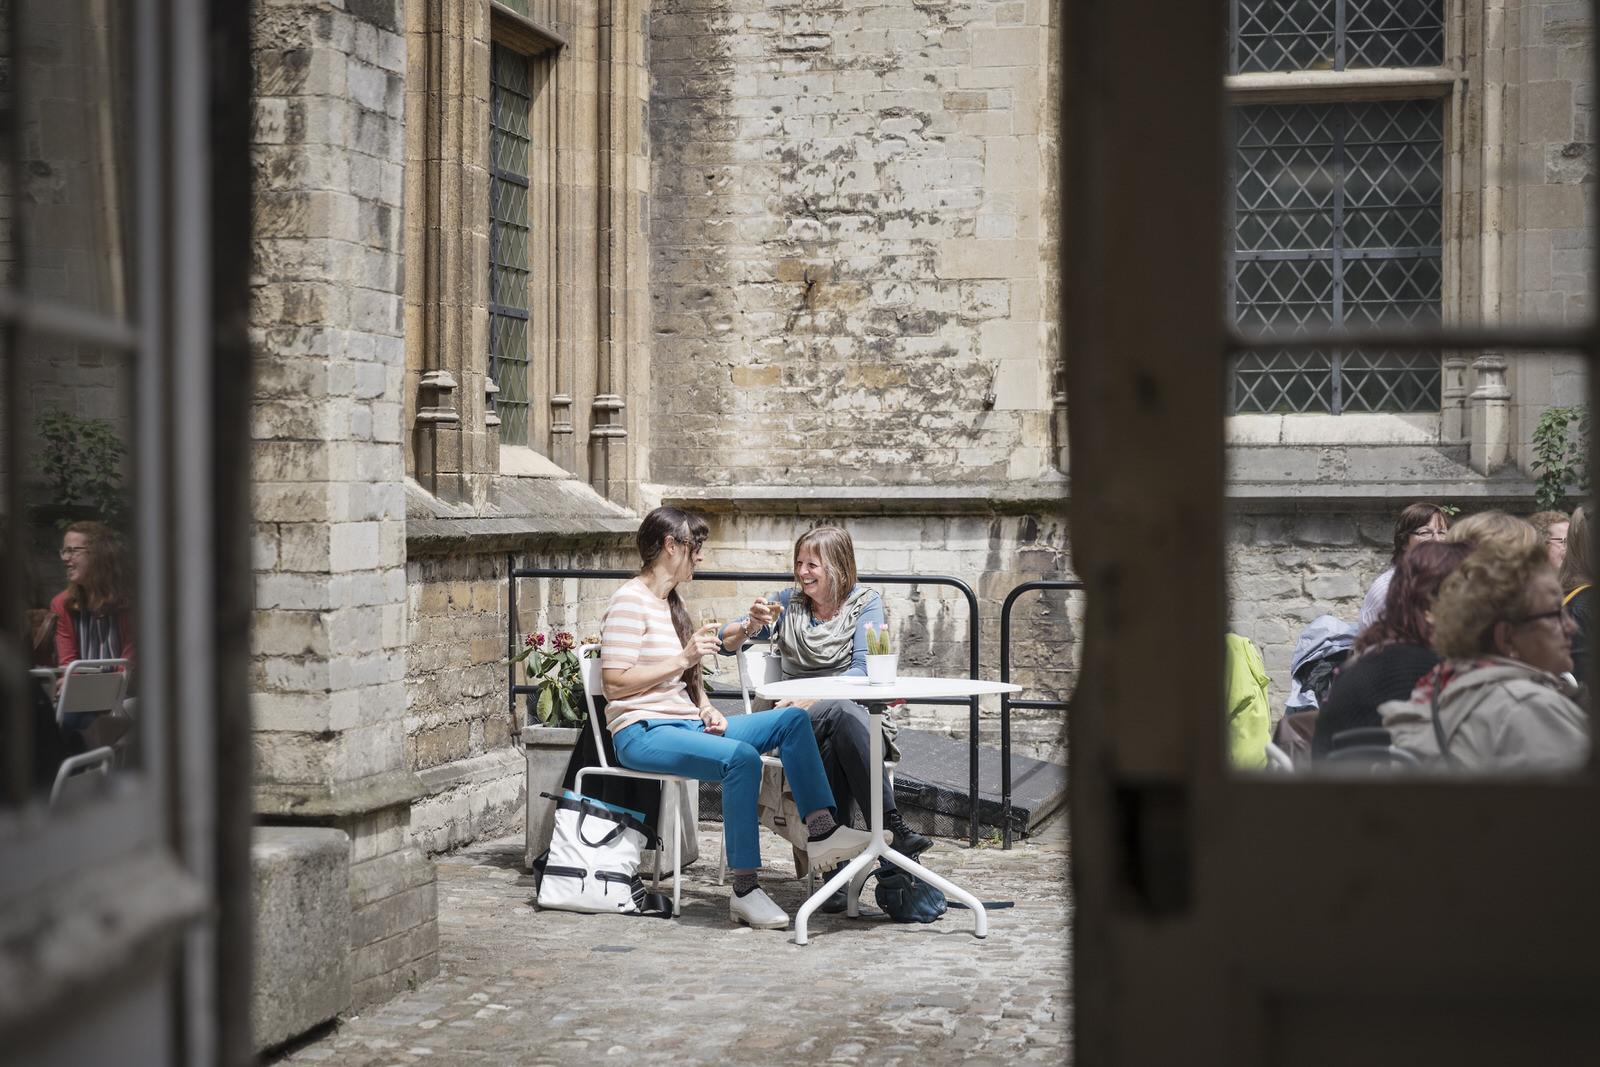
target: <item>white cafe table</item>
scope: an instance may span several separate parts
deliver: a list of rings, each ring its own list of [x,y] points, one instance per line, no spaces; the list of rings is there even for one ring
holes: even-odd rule
[[[871,684],[864,676],[842,676],[795,679],[758,685],[757,696],[782,704],[800,700],[847,699],[865,706],[871,716],[869,767],[882,767],[882,718],[890,701],[986,695],[1020,691],[1019,685],[975,679],[901,676],[891,684]],[[880,858],[911,873],[937,887],[949,897],[965,904],[972,911],[975,937],[984,938],[987,932],[986,911],[976,897],[890,847],[883,839],[882,775],[874,772],[871,776],[870,805],[871,842],[866,849],[830,878],[803,904],[795,918],[796,944],[806,945],[808,918],[829,895],[848,882],[848,916],[858,917],[860,890]]]

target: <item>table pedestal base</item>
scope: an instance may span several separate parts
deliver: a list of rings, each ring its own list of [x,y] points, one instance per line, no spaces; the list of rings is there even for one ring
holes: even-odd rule
[[[848,916],[860,917],[860,891],[880,859],[907,871],[941,890],[950,898],[967,905],[973,916],[975,937],[984,938],[987,933],[987,916],[982,904],[976,897],[889,846],[883,839],[883,814],[882,777],[878,770],[882,765],[882,718],[886,708],[881,704],[871,704],[869,708],[871,723],[869,733],[869,767],[873,768],[870,803],[871,842],[866,849],[828,879],[800,908],[795,919],[796,945],[806,945],[808,919],[827,897],[848,882]]]

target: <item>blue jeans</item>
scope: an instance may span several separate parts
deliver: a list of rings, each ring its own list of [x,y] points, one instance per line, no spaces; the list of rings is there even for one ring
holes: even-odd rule
[[[728,716],[725,736],[709,735],[698,720],[646,720],[629,725],[612,737],[617,757],[622,766],[636,770],[672,774],[722,783],[725,847],[730,869],[757,869],[761,866],[757,802],[762,778],[761,753],[778,747],[791,790],[802,815],[834,806],[808,714],[799,708],[787,707],[752,714]]]

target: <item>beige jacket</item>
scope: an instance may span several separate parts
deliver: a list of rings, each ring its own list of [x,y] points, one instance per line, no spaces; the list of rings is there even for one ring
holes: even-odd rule
[[[1586,711],[1579,704],[1583,691],[1561,678],[1510,658],[1488,657],[1479,661],[1453,661],[1440,667],[1449,670],[1439,702],[1440,722],[1453,760],[1446,761],[1439,748],[1431,720],[1431,694],[1439,676],[1438,669],[1421,680],[1409,700],[1387,702],[1378,708],[1395,746],[1415,754],[1424,764],[1451,770],[1478,773],[1551,773],[1578,769],[1586,762],[1589,748],[1589,723]]]

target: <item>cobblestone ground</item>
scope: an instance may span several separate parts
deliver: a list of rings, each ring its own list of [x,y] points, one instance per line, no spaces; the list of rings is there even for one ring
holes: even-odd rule
[[[1068,974],[1071,917],[1065,828],[1061,820],[1009,851],[939,840],[923,860],[986,901],[1015,901],[1015,907],[990,910],[987,939],[974,938],[970,913],[955,908],[933,925],[895,924],[871,907],[871,880],[863,894],[863,918],[814,914],[805,947],[795,945],[792,931],[754,931],[728,923],[727,887],[714,884],[720,824],[701,824],[701,861],[686,871],[681,916],[675,921],[539,911],[533,904],[534,882],[523,870],[521,836],[482,843],[439,858],[441,969],[439,977],[280,1056],[274,1063],[358,1067],[398,1064],[577,1064],[612,1062],[735,1064],[903,1064],[1071,1062]],[[804,883],[794,879],[787,846],[763,832],[763,887],[792,915],[803,899]]]

